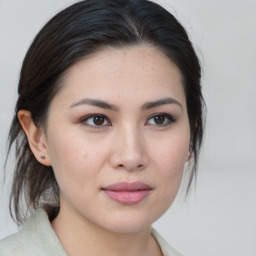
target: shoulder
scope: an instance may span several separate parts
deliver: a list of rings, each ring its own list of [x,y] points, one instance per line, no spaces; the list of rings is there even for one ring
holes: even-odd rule
[[[155,229],[152,229],[152,234],[155,239],[159,245],[161,249],[164,256],[182,256],[179,252],[174,249]]]
[[[17,255],[22,256],[26,256],[31,255],[27,253],[23,242],[23,234],[22,230],[12,235],[7,237],[0,241],[0,256],[15,256]]]
[[[56,235],[51,226],[51,224],[46,213],[43,209],[38,209],[26,222],[20,231],[0,241],[0,256],[35,256],[33,255],[42,256],[54,255],[63,256],[67,256],[59,241]]]

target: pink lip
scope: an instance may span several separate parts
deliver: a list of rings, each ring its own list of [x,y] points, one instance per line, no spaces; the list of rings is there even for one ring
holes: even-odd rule
[[[112,199],[122,204],[129,205],[135,204],[138,203],[148,196],[152,189],[153,188],[144,183],[140,182],[126,183],[128,182],[119,182],[121,183],[116,183],[106,187],[107,188],[103,188],[104,193]]]

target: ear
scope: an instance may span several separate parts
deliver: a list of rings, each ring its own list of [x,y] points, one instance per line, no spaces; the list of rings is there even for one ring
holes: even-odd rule
[[[187,155],[186,162],[188,162],[191,158],[192,154],[192,150],[190,146],[188,153],[187,151]]]
[[[50,159],[48,155],[48,150],[46,138],[45,133],[42,127],[37,127],[34,123],[32,119],[31,114],[29,111],[24,110],[20,110],[17,115],[20,123],[23,129],[26,134],[29,144],[30,148],[38,162],[46,166],[50,166],[51,164]]]

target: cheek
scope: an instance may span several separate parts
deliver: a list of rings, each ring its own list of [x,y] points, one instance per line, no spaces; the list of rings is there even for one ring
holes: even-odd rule
[[[162,210],[161,214],[163,214],[172,204],[179,190],[181,184],[185,162],[183,148],[169,148],[171,149],[162,151],[161,163],[159,163],[159,173],[156,177],[159,190],[159,198],[161,198],[159,209]]]
[[[89,178],[94,175],[95,170],[92,169],[93,165],[92,162],[97,163],[95,160],[96,156],[94,155],[90,145],[85,145],[82,140],[74,136],[69,137],[57,136],[52,136],[49,140],[51,143],[48,148],[51,161],[54,172],[58,183],[68,183],[77,182],[83,184],[84,180]]]
[[[178,134],[174,136],[167,137],[167,136],[163,138],[161,142],[155,143],[154,150],[154,154],[156,157],[156,161],[158,161],[160,165],[161,165],[167,170],[172,170],[172,172],[180,171],[180,167],[182,170],[187,159],[187,155],[189,151],[189,143],[190,139],[186,132],[183,134]]]
[[[154,149],[154,156],[156,168],[160,174],[157,176],[158,184],[161,184],[160,188],[162,197],[166,199],[167,204],[171,202],[175,197],[177,193],[180,186],[183,175],[183,172],[186,161],[189,148],[189,132],[182,133],[176,133],[175,136],[165,137],[162,142],[157,144]]]
[[[88,190],[92,188],[91,184],[94,184],[93,188],[97,189],[97,178],[100,172],[104,169],[104,165],[106,164],[109,148],[100,143],[95,143],[95,140],[93,136],[85,135],[84,132],[80,132],[78,129],[69,131],[67,129],[64,131],[60,130],[57,134],[51,134],[48,141],[50,142],[49,148],[48,148],[54,172],[59,186],[62,193],[68,197],[76,195],[79,197],[82,191],[88,195],[93,192]]]

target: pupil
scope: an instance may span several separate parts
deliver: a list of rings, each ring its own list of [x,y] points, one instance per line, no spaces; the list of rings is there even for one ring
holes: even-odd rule
[[[102,125],[104,122],[104,118],[99,116],[94,117],[94,121],[93,119],[95,125]]]
[[[165,119],[165,117],[161,116],[158,116],[154,117],[154,120],[156,124],[163,124]]]

